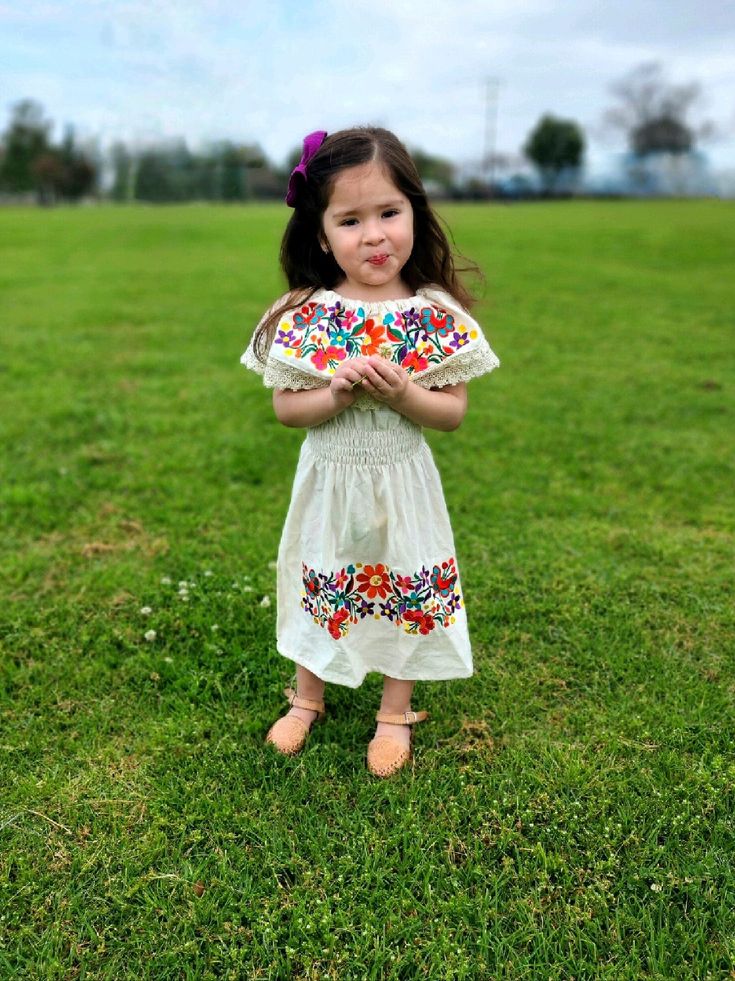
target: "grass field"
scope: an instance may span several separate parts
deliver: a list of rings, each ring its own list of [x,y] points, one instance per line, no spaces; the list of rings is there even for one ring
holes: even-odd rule
[[[476,313],[503,365],[471,385],[469,416],[456,433],[428,433],[453,519],[474,645],[475,676],[465,681],[418,684],[413,704],[433,717],[417,728],[415,764],[390,782],[369,778],[364,761],[381,682],[372,674],[359,690],[327,687],[328,715],[297,760],[279,759],[262,744],[267,727],[282,711],[291,666],[275,652],[274,561],[302,434],[275,422],[266,389],[237,363],[258,316],[280,290],[276,259],[285,207],[0,210],[0,515],[0,978],[54,979],[721,979],[735,973],[735,804],[733,610],[735,357],[735,209],[720,201],[446,207],[459,246],[487,275]]]

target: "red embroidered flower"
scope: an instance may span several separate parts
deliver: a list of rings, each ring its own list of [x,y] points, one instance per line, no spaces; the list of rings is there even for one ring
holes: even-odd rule
[[[375,566],[365,565],[362,573],[358,574],[357,579],[359,591],[367,593],[368,598],[373,599],[377,594],[382,600],[386,597],[390,591],[390,579],[385,566],[382,563]]]
[[[342,625],[349,617],[349,612],[347,608],[342,608],[335,613],[328,621],[328,630],[331,636],[335,639],[339,639],[342,635]]]
[[[395,579],[396,584],[402,592],[410,592],[413,587],[412,579],[408,576],[396,576]]]
[[[420,356],[416,350],[411,350],[406,356],[401,363],[404,368],[410,371],[423,371],[428,367],[429,361],[424,357]]]
[[[328,361],[326,353],[323,348],[318,348],[311,357],[311,361],[319,371],[323,370],[327,367]]]
[[[333,346],[329,346],[325,351],[323,348],[318,348],[311,357],[311,361],[319,371],[325,370],[328,366],[330,360],[343,360],[346,356],[345,349]]]
[[[431,615],[419,610],[407,610],[403,615],[403,619],[408,622],[415,623],[419,626],[419,634],[426,635],[435,628],[435,621]]]

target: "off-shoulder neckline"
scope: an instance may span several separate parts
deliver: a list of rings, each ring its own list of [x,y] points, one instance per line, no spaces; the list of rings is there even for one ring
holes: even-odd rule
[[[343,307],[356,306],[374,308],[378,307],[393,308],[404,308],[408,305],[424,302],[431,301],[430,293],[439,292],[439,287],[426,286],[419,288],[416,294],[403,298],[379,300],[371,300],[345,297],[337,291],[321,287],[313,296],[322,299],[328,299],[333,303],[337,302]]]

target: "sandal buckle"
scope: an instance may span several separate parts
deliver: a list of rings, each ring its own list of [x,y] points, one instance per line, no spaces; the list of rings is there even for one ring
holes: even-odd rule
[[[414,711],[408,711],[404,713],[404,717],[406,721],[406,724],[413,724],[417,722],[417,713]],[[414,718],[409,718],[411,716]]]

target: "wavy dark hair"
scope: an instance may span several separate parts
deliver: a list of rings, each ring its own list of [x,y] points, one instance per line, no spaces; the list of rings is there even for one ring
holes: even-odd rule
[[[309,162],[307,178],[299,183],[296,204],[281,242],[280,263],[291,291],[260,323],[254,336],[254,352],[261,362],[265,361],[279,321],[285,312],[303,304],[320,288],[333,289],[345,276],[331,253],[325,253],[321,248],[322,217],[328,205],[333,183],[337,175],[345,169],[375,161],[382,165],[397,188],[410,201],[414,219],[414,243],[411,255],[401,271],[401,277],[414,293],[421,287],[435,285],[447,291],[467,310],[475,300],[458,277],[461,272],[479,272],[477,266],[463,258],[464,266],[457,266],[455,253],[430,204],[415,165],[404,145],[391,131],[377,127],[356,127],[337,132],[327,137]]]

